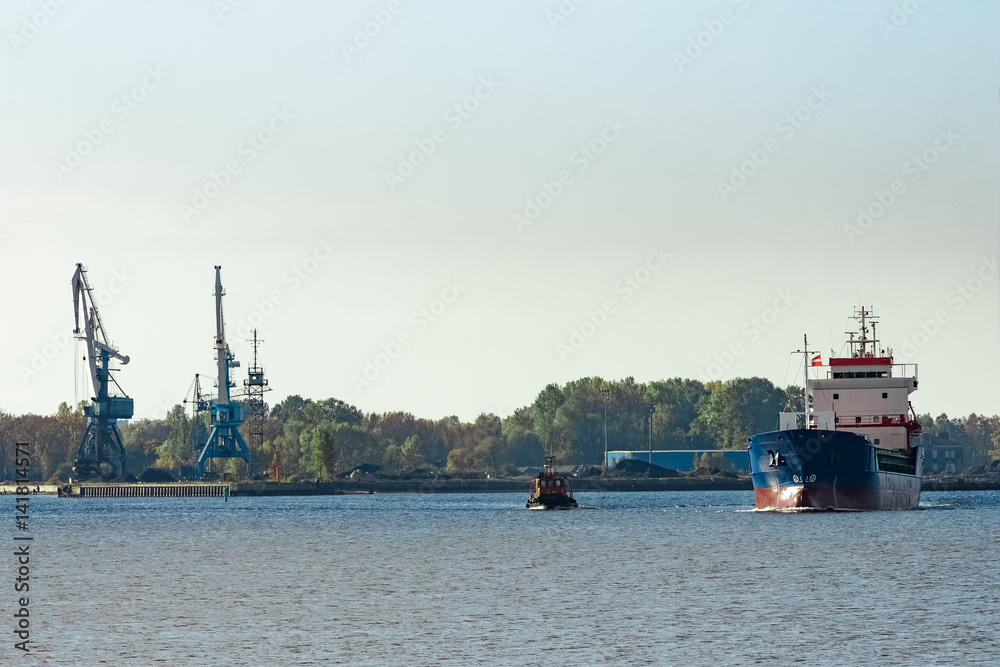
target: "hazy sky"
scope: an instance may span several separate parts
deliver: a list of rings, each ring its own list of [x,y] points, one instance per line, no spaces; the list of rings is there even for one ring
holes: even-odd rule
[[[919,363],[921,386],[911,398],[918,412],[995,413],[1000,395],[1000,186],[1000,3],[983,0],[630,2],[609,0],[350,2],[8,0],[0,9],[0,133],[0,264],[6,292],[0,410],[48,414],[75,397],[70,279],[77,261],[87,265],[109,334],[131,361],[117,376],[142,417],[157,417],[184,398],[196,371],[214,377],[213,265],[222,265],[228,338],[239,361],[239,385],[249,364],[248,330],[257,324],[274,404],[289,394],[346,400],[365,411],[407,410],[428,418],[505,414],[531,402],[544,385],[594,375],[643,381],[677,376],[716,379],[760,375],[782,385],[800,380],[802,335],[825,357],[842,348],[849,315],[860,298],[882,316],[882,337],[900,362]]]

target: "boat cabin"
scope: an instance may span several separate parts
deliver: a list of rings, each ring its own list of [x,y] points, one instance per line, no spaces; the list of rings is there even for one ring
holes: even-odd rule
[[[567,494],[567,486],[565,478],[551,477],[547,476],[545,472],[539,474],[538,478],[534,480],[534,484],[531,490],[533,494],[537,495],[552,494]]]

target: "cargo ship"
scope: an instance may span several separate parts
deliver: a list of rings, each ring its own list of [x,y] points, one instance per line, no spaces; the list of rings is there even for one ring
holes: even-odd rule
[[[804,337],[804,412],[784,412],[779,415],[779,430],[752,436],[747,444],[757,509],[792,509],[797,508],[871,510],[913,509],[919,506],[923,460],[919,436],[921,428],[908,397],[918,386],[916,364],[894,364],[892,350],[881,349],[876,334],[877,317],[865,306],[855,310],[858,331],[848,333],[849,357],[830,357],[825,365],[820,354],[808,350],[808,340]],[[816,379],[808,377],[811,369]]]
[[[553,456],[548,456],[543,470],[536,479],[532,480],[529,498],[525,507],[530,510],[571,509],[578,507],[578,503],[573,497],[572,488],[568,479],[564,476],[557,475],[553,466]]]

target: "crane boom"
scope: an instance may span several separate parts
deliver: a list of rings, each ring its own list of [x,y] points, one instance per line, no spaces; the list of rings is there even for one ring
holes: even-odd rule
[[[218,389],[216,399],[210,403],[212,429],[197,459],[199,476],[205,477],[205,464],[212,458],[241,458],[245,460],[247,476],[251,475],[251,455],[246,443],[238,430],[245,420],[245,403],[238,401],[232,401],[229,389],[235,386],[230,377],[230,369],[239,367],[239,362],[235,360],[225,339],[222,299],[225,293],[221,281],[221,266],[215,266],[215,310],[217,327],[215,341],[218,369]]]
[[[239,367],[239,362],[235,360],[225,340],[224,319],[223,314],[222,297],[226,294],[221,282],[221,266],[216,266],[215,298],[216,304],[216,320],[217,324],[216,345],[218,369],[218,392],[216,404],[227,405],[230,401],[229,389],[236,385],[231,382],[229,369]]]
[[[93,390],[92,405],[85,407],[88,425],[78,449],[74,467],[75,474],[81,478],[104,477],[109,479],[123,475],[126,458],[125,453],[117,427],[117,419],[130,419],[133,414],[133,400],[123,393],[112,376],[111,360],[116,359],[124,365],[129,363],[129,357],[122,354],[110,344],[82,264],[78,263],[72,279],[74,310],[74,335],[85,343]],[[111,395],[109,391],[113,382],[122,395]],[[81,312],[84,325],[81,330]]]

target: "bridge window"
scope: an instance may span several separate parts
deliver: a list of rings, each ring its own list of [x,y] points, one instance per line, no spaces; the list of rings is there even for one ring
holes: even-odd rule
[[[883,392],[882,394],[882,398],[885,399],[887,399],[888,396],[886,392]]]
[[[839,399],[839,393],[834,393],[833,396],[834,401]]]
[[[874,442],[875,445],[878,445],[880,443],[880,439],[879,438],[875,438],[873,442]]]

